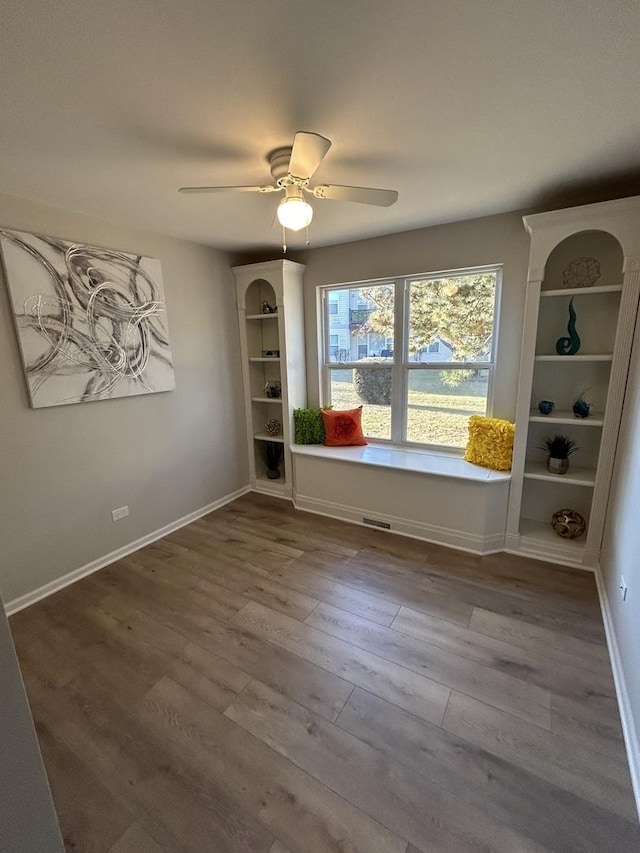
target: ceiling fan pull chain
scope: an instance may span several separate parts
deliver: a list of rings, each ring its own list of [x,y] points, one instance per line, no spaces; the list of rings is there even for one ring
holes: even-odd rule
[[[306,233],[306,248],[309,248],[310,244],[309,235],[309,231],[308,224],[305,229]]]
[[[286,229],[283,225],[282,229],[283,235],[283,252],[285,255],[287,251],[286,238]]]

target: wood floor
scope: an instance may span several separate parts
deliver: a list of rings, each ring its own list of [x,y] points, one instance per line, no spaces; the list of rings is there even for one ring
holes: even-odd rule
[[[480,558],[293,510],[288,502],[251,494],[12,617],[12,627],[67,848],[75,853],[550,853],[629,853],[640,850],[640,837],[594,582],[590,574],[506,555]]]

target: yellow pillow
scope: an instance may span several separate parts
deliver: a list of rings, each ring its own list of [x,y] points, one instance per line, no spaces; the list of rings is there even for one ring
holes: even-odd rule
[[[473,463],[496,470],[502,470],[507,471],[511,469],[513,449],[515,425],[505,420],[474,415],[469,418],[469,436],[464,459]]]

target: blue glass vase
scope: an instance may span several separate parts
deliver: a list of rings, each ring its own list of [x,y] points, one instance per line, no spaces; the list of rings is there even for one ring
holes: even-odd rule
[[[591,404],[584,399],[582,395],[579,395],[577,399],[574,402],[572,408],[574,415],[579,418],[585,418],[589,417],[590,413]]]
[[[559,338],[556,343],[556,352],[560,355],[574,355],[580,350],[581,341],[576,329],[576,322],[577,316],[573,304],[573,298],[570,299],[569,306],[569,321],[567,326],[568,336]]]

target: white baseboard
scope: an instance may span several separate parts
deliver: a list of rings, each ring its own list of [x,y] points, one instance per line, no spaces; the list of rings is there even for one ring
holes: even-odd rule
[[[362,521],[363,517],[389,524],[389,532],[480,555],[498,553],[504,550],[504,534],[500,533],[486,536],[467,533],[462,531],[402,518],[387,514],[374,513],[369,510],[314,498],[294,494],[294,505],[297,509],[314,513],[365,526]]]
[[[640,819],[640,749],[631,705],[626,685],[623,666],[615,631],[604,580],[599,566],[595,571],[595,577],[601,608],[619,708],[624,739],[637,811]]]
[[[220,508],[250,491],[249,485],[221,498],[126,545],[66,574],[61,577],[15,599],[5,604],[6,615],[11,615],[35,603],[118,560],[123,558],[161,538],[193,522],[213,511]]]
[[[560,545],[558,549],[550,549],[546,552],[542,550],[539,542],[523,536],[519,533],[506,533],[504,551],[508,553],[534,559],[552,564],[557,564],[593,573],[598,565],[599,552],[579,552],[578,556],[566,553]]]
[[[291,485],[282,485],[277,480],[272,483],[268,481],[260,480],[251,481],[251,491],[262,494],[268,495],[277,498],[291,501],[293,491]]]

